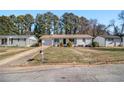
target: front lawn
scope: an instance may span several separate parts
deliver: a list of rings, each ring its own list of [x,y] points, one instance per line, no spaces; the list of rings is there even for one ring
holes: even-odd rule
[[[70,63],[87,64],[96,64],[113,63],[124,63],[124,48],[87,48],[77,47],[73,48],[75,47],[70,48],[58,47],[51,47],[47,49],[43,52],[45,52],[44,55],[45,56],[44,61],[47,64],[55,64]],[[29,63],[34,64],[40,64],[41,62],[41,55],[39,54],[35,56],[33,61]]]
[[[28,50],[32,48],[28,48],[14,47],[0,47],[0,60],[14,55]]]

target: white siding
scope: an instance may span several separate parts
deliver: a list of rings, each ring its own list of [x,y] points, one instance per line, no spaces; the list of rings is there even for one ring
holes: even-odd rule
[[[0,38],[0,46],[2,42]]]
[[[116,46],[119,46],[121,43],[121,39],[114,39],[116,42]]]
[[[28,47],[34,44],[37,43],[37,38],[35,36],[29,36],[27,39],[26,37],[18,37],[18,36],[16,37],[15,36],[6,36],[5,38],[7,38],[8,41],[7,42],[8,42],[7,45],[1,45],[1,42],[0,42],[0,46],[20,46],[20,47]],[[2,38],[0,38],[0,41],[1,41]],[[14,39],[12,40],[12,39]],[[13,42],[12,42],[13,41]]]
[[[38,41],[36,37],[32,36],[26,39],[26,46],[28,46],[28,47],[32,45],[37,43],[37,41]]]
[[[77,39],[77,43],[76,46],[82,45],[85,46],[85,42],[83,42],[83,39]]]
[[[77,39],[74,39],[74,45],[72,46],[76,46],[77,42]]]
[[[80,45],[87,46],[85,45],[90,45],[92,43],[92,39],[82,38],[84,39],[77,39],[76,46]]]
[[[124,36],[123,38],[122,44],[124,47]]]
[[[94,41],[99,43],[99,46],[105,46],[105,38],[98,36],[94,39]]]
[[[109,46],[113,47],[115,43],[114,40],[112,40],[106,39],[106,47]]]
[[[85,44],[88,45],[92,44],[92,39],[86,39],[86,40]]]
[[[26,41],[23,40],[25,39],[20,39],[19,42],[19,46],[24,47],[26,46]]]
[[[13,39],[13,43],[12,46],[19,46],[19,42],[18,39]]]
[[[10,39],[9,42],[9,46],[15,46],[26,47],[26,42],[23,37],[23,39],[18,38],[20,39],[17,38],[15,39],[13,39],[13,43],[12,44]]]
[[[118,46],[119,46],[121,42],[121,39],[115,39],[117,38],[110,39],[106,39],[102,37],[98,36],[94,39],[94,41],[99,43],[99,46],[107,46],[105,47],[109,46],[111,47]]]
[[[42,44],[45,45],[49,45],[47,46],[53,45],[53,42],[55,42],[51,39],[44,39],[46,40],[42,40]]]
[[[116,39],[110,40],[106,39],[106,46],[112,46],[110,47],[119,46],[121,43],[121,39]]]

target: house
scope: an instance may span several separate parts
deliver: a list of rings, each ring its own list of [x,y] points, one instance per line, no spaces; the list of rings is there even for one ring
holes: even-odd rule
[[[82,46],[91,45],[92,41],[92,39],[93,37],[89,35],[43,35],[40,39],[42,40],[42,44],[45,45],[56,46],[60,44],[61,43],[63,43],[65,47],[66,45],[67,47],[67,43],[70,41],[71,41],[73,46]]]
[[[105,35],[100,35],[102,36],[97,36],[94,40],[94,41],[99,43],[99,46],[105,47],[109,47],[110,46],[111,47],[120,46],[121,42],[121,38],[119,36]]]
[[[33,35],[0,35],[0,46],[14,46],[25,47],[29,47],[34,44],[37,43],[37,38]]]
[[[122,46],[124,46],[124,35],[122,38]]]

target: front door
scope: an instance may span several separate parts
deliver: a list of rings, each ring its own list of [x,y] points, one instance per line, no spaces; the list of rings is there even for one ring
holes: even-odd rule
[[[63,43],[65,46],[66,43],[66,39],[63,39]]]

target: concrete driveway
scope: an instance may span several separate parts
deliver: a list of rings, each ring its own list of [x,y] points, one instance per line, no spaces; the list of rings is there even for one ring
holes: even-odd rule
[[[41,51],[41,47],[38,47],[34,48],[30,50],[20,53],[5,59],[1,60],[0,61],[0,68],[2,66],[6,67],[4,66],[15,66],[13,65],[17,66],[15,65],[27,64],[27,62],[28,60],[33,58],[38,52],[39,54],[40,49]],[[44,49],[48,48],[48,46],[43,46],[42,48]]]
[[[21,82],[32,82],[36,81],[43,82],[101,82],[123,82],[124,80],[124,64],[106,64],[108,65],[91,66],[70,66],[72,65],[64,66],[37,66],[33,67],[13,68],[0,68],[0,81],[3,82]]]

